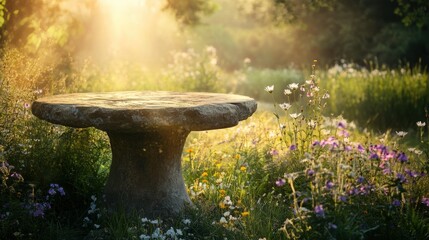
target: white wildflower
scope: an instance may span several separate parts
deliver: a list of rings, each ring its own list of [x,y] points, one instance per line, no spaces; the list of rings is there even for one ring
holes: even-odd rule
[[[402,131],[398,131],[400,132],[396,131],[396,133],[399,137],[403,137],[408,134],[406,133],[408,132]]]
[[[269,92],[267,93],[272,93],[274,89],[274,85],[270,85],[272,86],[267,86],[265,87],[265,91]]]
[[[292,92],[290,89],[285,89],[284,92],[285,95],[289,95],[293,93]]]
[[[220,217],[222,218],[218,221],[221,223],[227,223],[227,221],[225,217]]]
[[[191,223],[191,220],[189,219],[184,219],[182,220],[183,224],[188,225],[192,224]]]
[[[287,86],[292,90],[300,88],[299,87],[298,83],[292,83]]]
[[[283,104],[279,104],[280,108],[281,108],[286,111],[291,108],[292,105],[288,103],[281,103]]]
[[[422,127],[426,126],[426,123],[421,121],[419,121],[416,123],[418,127]]]
[[[289,114],[291,118],[292,117],[293,119],[297,119],[300,115],[301,117],[301,113],[296,114],[298,113],[291,113],[293,114]]]

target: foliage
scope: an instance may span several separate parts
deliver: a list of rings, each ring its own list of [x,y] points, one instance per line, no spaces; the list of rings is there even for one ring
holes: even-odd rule
[[[394,129],[399,130],[403,128],[415,127],[415,122],[425,120],[424,112],[428,105],[429,101],[428,95],[429,89],[429,77],[427,71],[417,66],[413,68],[409,66],[405,66],[398,69],[390,69],[384,66],[380,67],[374,66],[369,69],[357,67],[357,65],[345,63],[341,65],[336,65],[328,70],[322,81],[324,87],[328,88],[331,95],[331,100],[328,106],[328,111],[336,115],[342,114],[345,118],[355,120],[361,127],[371,127],[380,130]]]
[[[196,0],[187,0],[183,1],[167,0],[166,4],[165,9],[171,11],[179,22],[186,25],[194,25],[200,23],[201,19],[201,15],[207,15],[212,13],[216,10],[216,5],[212,1]]]

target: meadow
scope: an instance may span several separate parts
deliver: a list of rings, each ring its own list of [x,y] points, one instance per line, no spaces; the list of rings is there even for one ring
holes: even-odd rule
[[[244,59],[242,69],[232,72],[223,71],[217,64],[218,58],[215,47],[207,47],[201,50],[188,50],[174,54],[170,65],[158,71],[150,71],[131,64],[116,63],[103,70],[88,62],[83,65],[74,65],[67,71],[42,65],[38,60],[13,49],[5,50],[1,64],[0,93],[0,171],[2,182],[0,188],[0,239],[294,239],[429,239],[429,112],[429,77],[425,68],[406,66],[392,69],[382,66],[365,67],[344,63],[328,68],[318,68],[316,61],[304,69],[253,69],[250,59]],[[189,136],[182,157],[182,167],[187,190],[195,206],[184,211],[181,216],[169,219],[147,219],[140,212],[109,211],[103,199],[103,188],[109,171],[111,154],[108,138],[103,132],[91,128],[83,129],[67,128],[42,121],[31,115],[31,102],[38,97],[68,92],[127,90],[146,90],[205,91],[236,93],[251,96],[259,101],[259,109],[252,117],[233,128],[212,131],[194,132]]]

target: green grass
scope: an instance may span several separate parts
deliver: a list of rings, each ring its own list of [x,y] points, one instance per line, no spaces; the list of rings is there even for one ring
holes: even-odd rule
[[[380,238],[397,239],[427,239],[429,230],[429,176],[429,141],[426,137],[429,123],[427,118],[418,118],[427,125],[419,128],[413,119],[402,118],[405,127],[414,128],[401,138],[393,131],[382,132],[362,129],[360,125],[368,115],[349,119],[357,122],[358,126],[342,118],[327,117],[322,115],[338,104],[338,109],[344,109],[344,117],[353,110],[363,113],[365,108],[359,109],[361,103],[344,99],[365,99],[373,95],[374,106],[381,109],[384,99],[404,99],[404,104],[395,103],[398,108],[408,108],[410,104],[426,96],[420,86],[428,73],[401,73],[400,77],[386,73],[386,77],[365,75],[363,70],[357,75],[349,76],[321,74],[307,78],[301,77],[299,72],[294,70],[257,70],[245,69],[229,75],[211,63],[215,55],[194,55],[190,64],[181,63],[166,70],[164,87],[179,90],[198,90],[229,91],[235,89],[246,95],[254,90],[265,101],[252,117],[233,128],[212,131],[192,132],[188,137],[182,157],[183,173],[188,192],[196,208],[189,208],[176,218],[147,220],[135,213],[114,212],[107,210],[102,194],[109,167],[111,155],[107,135],[95,129],[74,129],[56,126],[37,119],[31,115],[27,103],[44,94],[77,90],[125,90],[129,88],[109,85],[128,68],[119,67],[119,74],[82,72],[70,84],[70,88],[60,88],[60,81],[47,84],[40,95],[41,79],[19,87],[23,76],[42,76],[46,71],[34,60],[11,53],[9,60],[1,63],[2,69],[0,106],[4,114],[0,115],[0,176],[2,180],[0,200],[0,239],[137,239],[169,237],[175,239],[372,239]],[[204,74],[191,85],[180,68],[181,64],[196,67],[185,72],[210,69],[210,75],[247,76],[240,81],[221,84],[208,81]],[[52,183],[60,184],[66,194],[52,193]],[[299,83],[299,89],[290,89],[292,94],[285,96],[283,90],[290,87],[289,83]],[[278,104],[287,102],[294,106],[284,111]],[[264,92],[265,86],[275,84],[273,93]],[[143,85],[144,77],[137,81],[141,90],[152,87]],[[24,68],[20,65],[24,59],[34,68]],[[331,98],[327,98],[323,88],[332,89]],[[49,204],[40,215],[41,204]],[[79,76],[92,83],[82,83]],[[150,77],[149,83],[155,83],[156,79]],[[127,73],[138,75],[139,71]],[[406,100],[412,94],[414,99]]]

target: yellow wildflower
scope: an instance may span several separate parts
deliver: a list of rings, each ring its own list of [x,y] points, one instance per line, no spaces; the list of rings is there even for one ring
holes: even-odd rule
[[[245,211],[241,213],[242,217],[245,217],[250,215],[250,212],[249,211]]]
[[[245,172],[247,168],[245,166],[241,166],[240,169],[240,171]]]
[[[203,172],[201,176],[202,177],[207,177],[208,175],[208,173],[207,172]]]

